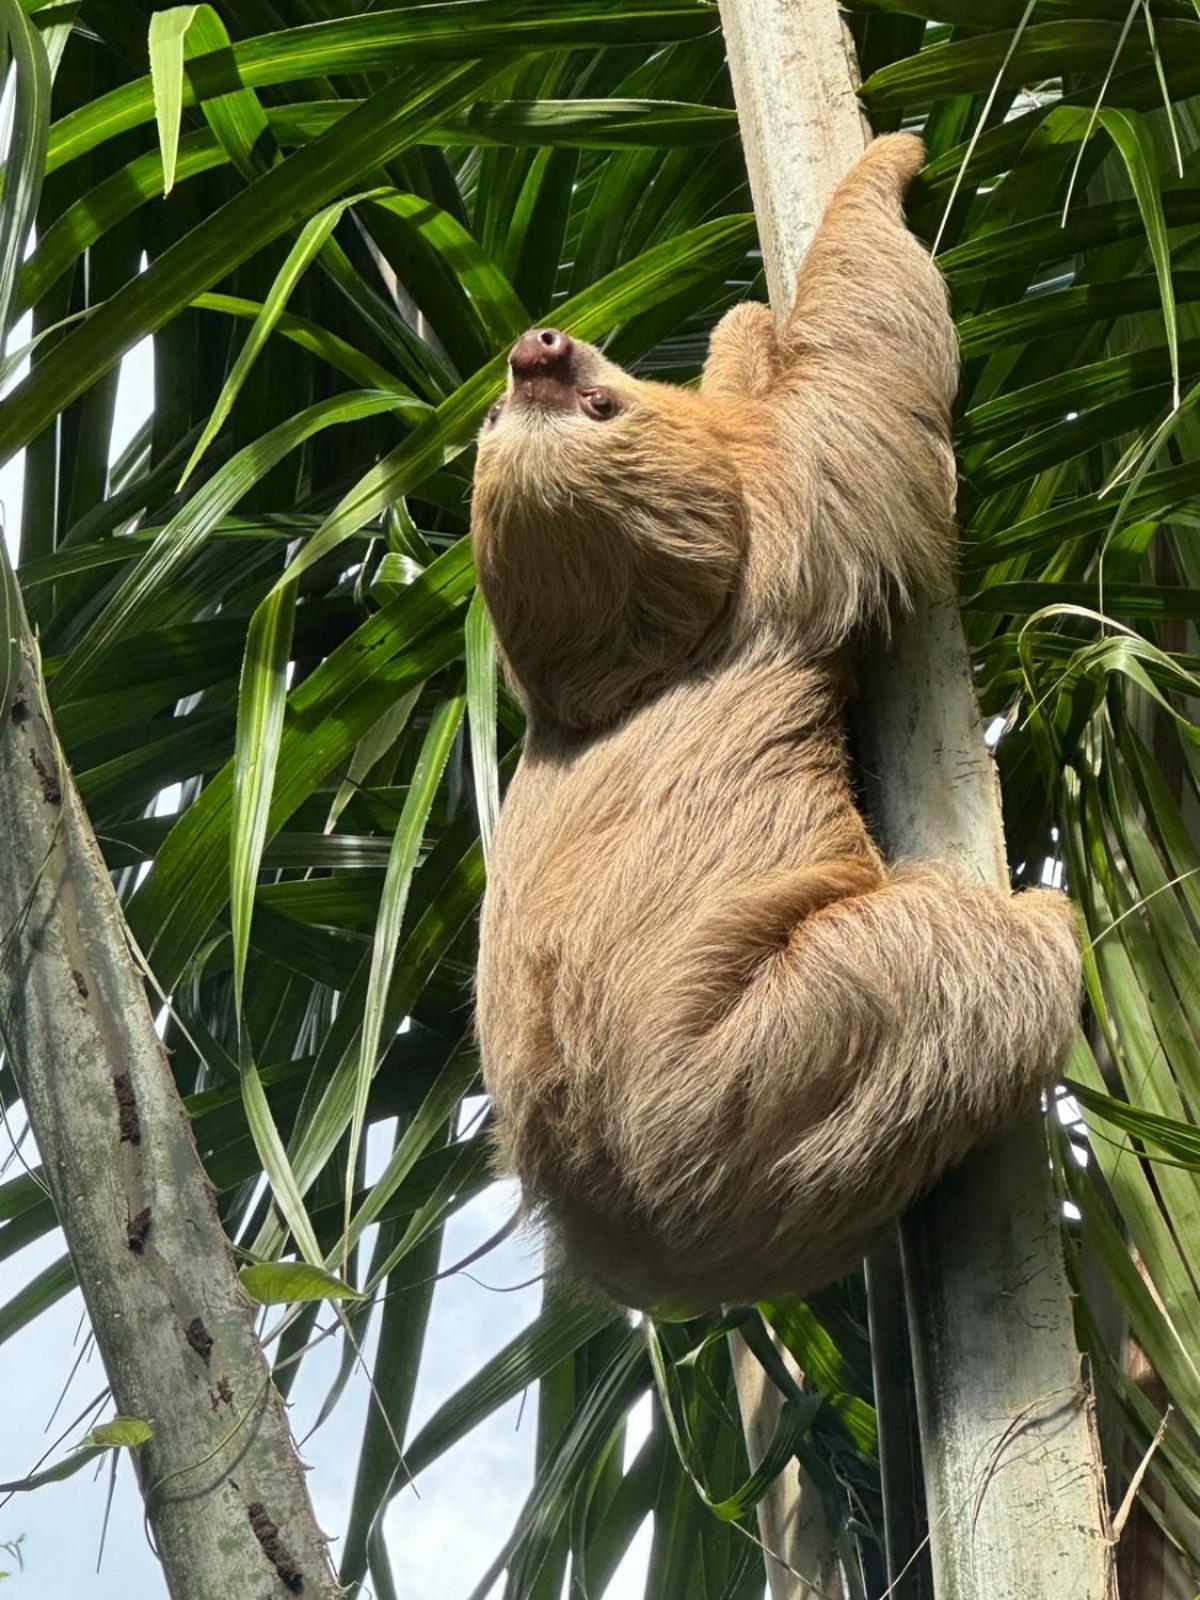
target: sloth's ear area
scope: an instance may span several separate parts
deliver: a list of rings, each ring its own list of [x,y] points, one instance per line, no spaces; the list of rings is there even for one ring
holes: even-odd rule
[[[780,373],[781,359],[775,321],[770,307],[760,302],[746,301],[731,308],[713,330],[701,380],[701,393],[711,397],[738,396],[760,397],[768,392]]]

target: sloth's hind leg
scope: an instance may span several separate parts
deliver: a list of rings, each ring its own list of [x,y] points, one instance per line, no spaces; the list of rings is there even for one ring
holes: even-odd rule
[[[949,869],[917,865],[893,873],[879,890],[831,905],[803,923],[770,974],[757,1027],[770,1034],[775,1074],[784,1081],[797,1051],[814,1065],[832,1053],[846,1074],[844,1092],[823,1124],[802,1134],[785,1166],[796,1156],[795,1181],[808,1182],[799,1169],[819,1151],[827,1182],[868,1196],[877,1189],[883,1210],[894,1212],[973,1146],[1031,1108],[1061,1065],[1078,1017],[1080,960],[1071,902],[1055,891],[1032,890],[1016,895],[967,881]],[[778,1104],[763,1111],[778,1118],[785,1108]],[[907,1194],[885,1192],[899,1182]]]

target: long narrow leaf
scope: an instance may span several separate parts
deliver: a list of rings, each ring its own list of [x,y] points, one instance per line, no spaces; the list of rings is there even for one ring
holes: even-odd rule
[[[1178,407],[1180,396],[1180,376],[1176,304],[1171,272],[1170,251],[1153,138],[1145,121],[1136,111],[1106,107],[1100,114],[1100,121],[1113,140],[1125,164],[1142,217],[1160,291],[1166,340],[1171,359],[1174,404]]]
[[[41,192],[47,143],[51,86],[49,65],[41,39],[15,0],[4,0],[0,12],[13,63],[15,78],[9,153],[0,194],[0,356],[4,353],[10,328],[15,285]]]
[[[473,782],[482,843],[486,854],[498,819],[500,802],[496,734],[497,694],[497,648],[494,630],[481,594],[477,591],[468,610],[465,631],[467,695]]]
[[[181,476],[180,487],[186,482],[224,423],[258,356],[286,308],[291,293],[307,268],[319,253],[353,200],[346,200],[324,209],[305,223],[277,275],[260,309]]]
[[[242,1095],[249,1129],[274,1198],[305,1263],[323,1272],[323,1257],[272,1115],[257,1067],[250,1058],[243,1062],[241,1073]]]
[[[231,824],[230,907],[233,938],[233,972],[235,1007],[240,1023],[245,972],[258,871],[267,832],[271,796],[286,703],[287,670],[292,648],[295,594],[290,588],[272,591],[256,612],[249,629],[239,691],[233,785],[234,789]]]
[[[414,867],[440,781],[463,716],[465,698],[456,696],[443,702],[432,717],[413,775],[411,786],[393,839],[374,938],[362,1022],[351,1123],[345,1201],[346,1248],[348,1252],[353,1196],[353,1177],[364,1126],[371,1079],[375,1073],[384,1024],[387,994]]]
[[[182,93],[185,38],[200,5],[175,7],[151,16],[149,32],[149,54],[153,100],[162,161],[164,195],[169,194],[174,186],[182,107]]]
[[[64,702],[88,680],[97,658],[134,630],[153,598],[197,552],[219,522],[257,481],[293,450],[326,427],[349,424],[394,408],[395,397],[368,394],[341,394],[319,402],[287,420],[237,453],[193,495],[160,533],[151,550],[123,582],[112,600],[83,636],[57,675],[56,693]]]

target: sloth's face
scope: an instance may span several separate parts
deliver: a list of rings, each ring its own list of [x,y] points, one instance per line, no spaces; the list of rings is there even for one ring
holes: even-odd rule
[[[639,385],[593,346],[552,328],[530,329],[515,344],[509,356],[506,393],[490,410],[482,431],[480,445],[511,442],[518,428],[523,436],[544,434],[578,422],[607,423],[629,415],[637,406]]]
[[[522,523],[529,515],[600,520],[639,513],[629,533],[650,537],[654,529],[670,543],[679,538],[691,503],[720,471],[721,448],[707,435],[708,409],[698,395],[632,377],[593,346],[552,328],[526,331],[510,351],[506,392],[493,404],[480,431],[475,482],[475,522]]]
[[[730,604],[743,555],[745,514],[741,480],[719,408],[699,394],[631,377],[594,348],[554,329],[532,329],[512,347],[506,392],[491,409],[480,433],[473,494],[472,527],[479,577],[512,674],[527,701],[570,728],[595,726],[694,661]]]

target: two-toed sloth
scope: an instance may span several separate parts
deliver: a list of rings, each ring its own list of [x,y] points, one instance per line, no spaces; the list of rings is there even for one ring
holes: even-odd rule
[[[708,1306],[814,1289],[850,1266],[881,1228],[971,1147],[1032,1106],[1060,1063],[1078,1012],[1079,964],[1071,905],[1056,891],[1004,892],[937,864],[884,865],[851,796],[843,729],[845,643],[892,600],[951,585],[953,470],[949,415],[957,378],[956,344],[941,276],[903,222],[902,197],[924,154],[912,135],[878,138],[835,193],[798,276],[794,309],[780,327],[763,304],[739,304],[716,326],[698,392],[634,379],[593,348],[552,329],[530,330],[511,351],[508,387],[481,430],[472,509],[478,576],[529,728],[493,844],[481,939],[477,1023],[502,1155],[573,1270],[630,1305]]]

